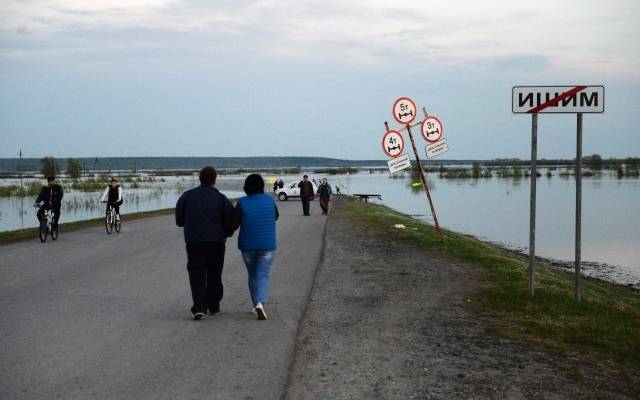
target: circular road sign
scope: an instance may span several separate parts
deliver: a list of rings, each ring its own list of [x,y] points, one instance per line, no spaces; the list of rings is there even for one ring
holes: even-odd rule
[[[429,143],[435,143],[439,141],[443,136],[443,126],[441,122],[436,116],[430,116],[425,118],[422,124],[421,129],[421,133],[424,139]]]
[[[399,155],[403,153],[404,147],[404,141],[402,135],[398,131],[390,130],[385,133],[382,140],[382,147],[385,154],[390,157],[394,158]]]
[[[409,124],[416,118],[417,110],[415,102],[411,99],[407,97],[399,97],[395,102],[393,106],[392,112],[394,117],[396,121],[402,124]]]

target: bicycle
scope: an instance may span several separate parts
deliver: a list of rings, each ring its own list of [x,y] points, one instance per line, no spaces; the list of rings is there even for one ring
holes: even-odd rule
[[[112,234],[113,230],[119,233],[121,229],[121,220],[116,218],[115,210],[112,204],[108,203],[105,219],[105,227],[108,234]]]
[[[46,207],[44,211],[42,219],[40,220],[39,231],[39,238],[42,243],[46,242],[48,236],[50,235],[52,240],[57,240],[58,236],[58,228],[53,228],[53,221],[54,215],[53,211],[50,207]],[[38,208],[41,206],[37,204],[33,207]]]

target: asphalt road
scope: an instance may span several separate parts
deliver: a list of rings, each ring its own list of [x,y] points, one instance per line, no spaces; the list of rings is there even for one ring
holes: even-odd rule
[[[103,226],[60,234],[59,241],[42,244],[36,239],[0,247],[0,399],[274,399],[281,398],[293,354],[297,329],[321,255],[325,221],[316,202],[312,202],[312,217],[303,217],[299,201],[278,202],[281,215],[278,225],[278,248],[272,271],[272,285],[268,307],[269,321],[257,321],[250,311],[251,305],[246,282],[246,271],[236,246],[237,233],[228,241],[224,273],[225,295],[220,316],[207,316],[201,321],[191,321],[191,299],[186,268],[186,255],[181,229],[175,226],[173,216],[158,217],[123,223],[123,232],[107,236]]]

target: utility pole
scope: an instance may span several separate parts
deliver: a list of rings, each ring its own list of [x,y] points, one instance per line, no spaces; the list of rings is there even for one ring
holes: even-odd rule
[[[22,191],[23,185],[23,177],[22,172],[23,168],[22,161],[22,156],[23,154],[21,148],[19,151],[19,163],[18,167],[20,180],[20,187]]]

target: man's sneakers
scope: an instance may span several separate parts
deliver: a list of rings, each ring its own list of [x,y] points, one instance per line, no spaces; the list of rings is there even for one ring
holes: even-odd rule
[[[194,313],[193,319],[197,321],[202,319],[204,315],[205,314],[201,312],[198,312]]]
[[[258,320],[267,320],[267,316],[263,306],[262,303],[258,303],[255,307],[254,310]]]

